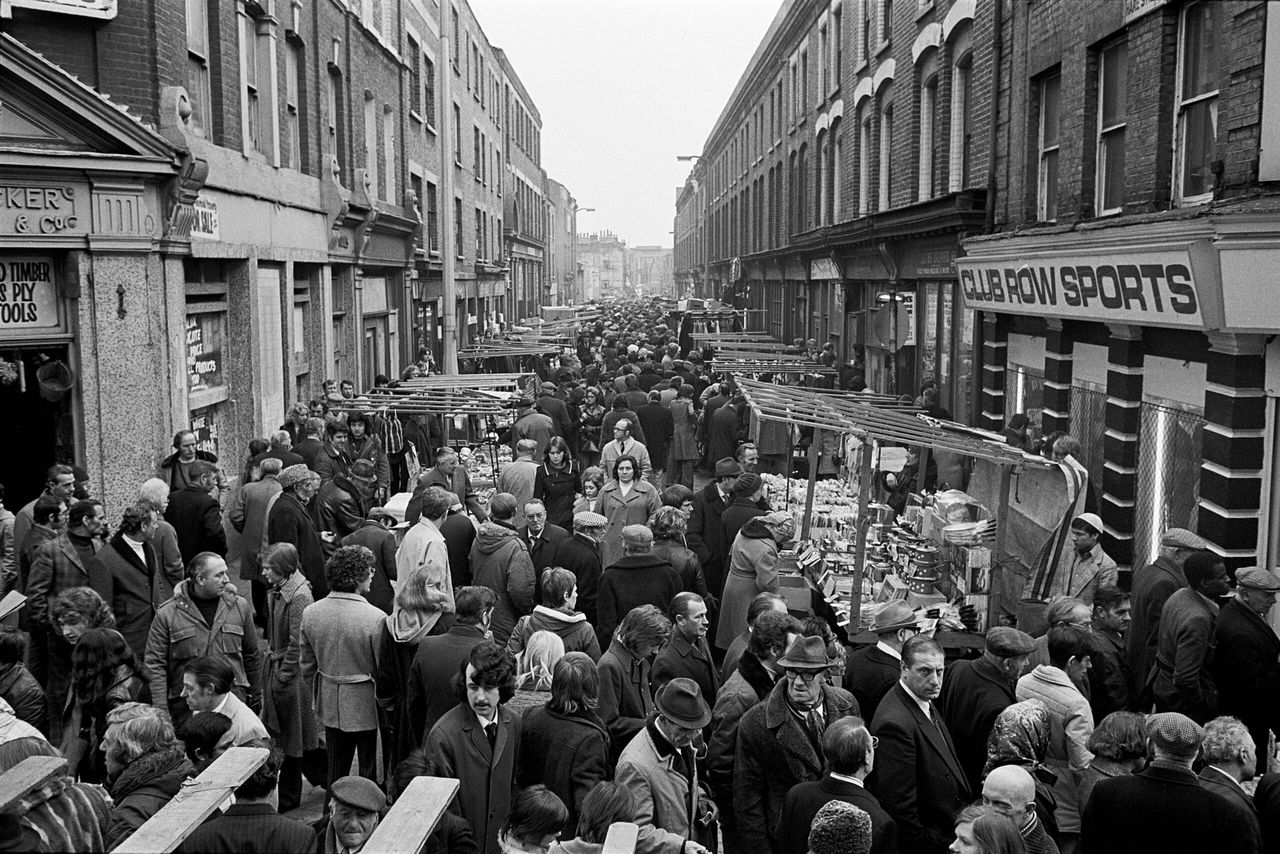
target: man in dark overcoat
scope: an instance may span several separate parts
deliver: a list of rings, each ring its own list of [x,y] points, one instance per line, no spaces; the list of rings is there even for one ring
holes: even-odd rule
[[[444,714],[458,704],[459,700],[453,692],[452,681],[460,666],[472,649],[484,640],[497,600],[496,594],[487,587],[470,586],[454,589],[455,622],[445,634],[423,637],[409,670],[407,696],[403,701],[409,704],[409,719],[416,739],[421,740]]]
[[[876,708],[883,697],[901,677],[901,650],[904,643],[919,633],[922,616],[904,601],[894,601],[887,604],[875,617],[872,630],[877,636],[876,644],[862,647],[849,654],[843,686],[854,695],[868,720],[873,720]]]
[[[302,570],[317,600],[327,595],[329,589],[324,573],[325,549],[313,518],[308,508],[320,485],[320,479],[304,465],[295,465],[284,469],[279,476],[282,491],[271,498],[267,508],[267,545],[282,542],[291,543],[297,549]]]
[[[1272,572],[1256,567],[1237,571],[1237,595],[1222,607],[1215,626],[1216,647],[1213,662],[1214,681],[1219,691],[1219,713],[1238,717],[1249,730],[1255,742],[1258,774],[1266,772],[1268,731],[1280,732],[1280,639],[1265,618],[1280,592],[1280,579]]]
[[[1137,691],[1142,689],[1154,664],[1159,635],[1160,617],[1165,603],[1173,593],[1187,585],[1182,563],[1193,553],[1207,548],[1207,542],[1192,532],[1181,528],[1174,528],[1166,531],[1162,537],[1159,555],[1156,561],[1135,573],[1131,593],[1131,622],[1125,637],[1129,669]]]
[[[686,677],[697,683],[704,697],[715,697],[720,687],[719,675],[706,639],[709,621],[706,603],[698,594],[686,591],[679,594],[672,599],[669,613],[673,626],[670,638],[656,656],[652,668],[652,687],[655,693],[664,684],[674,678]]]
[[[701,562],[708,587],[711,593],[718,598],[722,595],[730,545],[725,538],[722,515],[732,501],[732,485],[743,471],[737,461],[730,457],[715,462],[714,480],[694,495],[693,506],[687,528],[686,540],[688,545]]]

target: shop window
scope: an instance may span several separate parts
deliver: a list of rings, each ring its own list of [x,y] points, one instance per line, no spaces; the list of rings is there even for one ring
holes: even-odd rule
[[[1057,207],[1060,139],[1060,97],[1061,75],[1056,73],[1041,80],[1039,86],[1037,213],[1038,221],[1051,222],[1056,221]]]
[[[1126,42],[1119,42],[1103,50],[1098,61],[1098,115],[1096,208],[1099,215],[1119,212],[1122,208],[1124,194],[1127,75],[1128,56]]]
[[[1200,411],[1153,401],[1144,401],[1141,406],[1139,452],[1134,520],[1133,567],[1145,566],[1159,556],[1159,542],[1163,532],[1174,526],[1195,530],[1202,454],[1202,441],[1205,419]]]
[[[1175,163],[1176,167],[1175,184],[1177,201],[1181,204],[1198,204],[1209,200],[1215,187],[1214,163],[1217,158],[1216,141],[1220,66],[1220,47],[1223,37],[1221,4],[1213,2],[1197,2],[1184,7],[1180,17],[1178,89]]]
[[[228,381],[224,365],[228,343],[228,288],[225,268],[222,262],[184,258],[186,318],[184,346],[187,372],[187,388],[189,405],[192,410],[217,405],[229,397]]]

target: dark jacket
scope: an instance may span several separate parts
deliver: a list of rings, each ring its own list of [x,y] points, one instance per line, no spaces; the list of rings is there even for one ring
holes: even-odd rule
[[[356,531],[366,519],[370,506],[346,474],[339,474],[332,479],[323,483],[315,499],[315,507],[321,530],[331,531],[341,540]]]
[[[478,626],[456,623],[442,635],[425,637],[420,641],[408,673],[408,688],[406,698],[411,728],[419,742],[443,714],[458,704],[451,682],[458,674],[460,666],[472,649],[486,638]]]
[[[1180,566],[1170,558],[1163,556],[1134,575],[1131,599],[1131,621],[1126,637],[1128,663],[1136,688],[1144,686],[1154,664],[1159,635],[1160,617],[1165,603],[1174,592],[1186,586],[1186,579]]]
[[[385,528],[377,521],[365,520],[355,531],[345,536],[341,544],[345,546],[364,546],[373,553],[375,560],[375,569],[369,593],[365,597],[369,602],[390,615],[393,607],[394,591],[391,583],[397,579],[396,552],[396,540],[393,532]]]
[[[656,556],[670,563],[680,577],[684,591],[698,594],[706,600],[709,607],[713,607],[716,601],[709,591],[700,561],[694,553],[677,539],[663,539],[654,540],[653,552]]]
[[[824,761],[820,747],[791,709],[786,698],[787,680],[780,680],[768,697],[743,715],[737,734],[734,786],[734,808],[738,824],[737,830],[743,840],[767,840],[773,852],[781,851],[780,822],[786,793],[798,783],[820,780],[824,772]],[[848,691],[826,685],[822,702],[824,730],[841,717],[860,714],[857,702]]]
[[[1099,781],[1082,814],[1081,849],[1089,854],[1200,854],[1204,852],[1231,852],[1235,854],[1255,854],[1259,849],[1246,826],[1240,822],[1230,803],[1219,795],[1205,791],[1192,771],[1159,762],[1136,774]]]
[[[565,468],[560,470],[554,469],[546,462],[539,465],[535,478],[533,497],[542,500],[546,506],[548,522],[568,531],[572,528],[573,509],[581,475],[580,467],[570,460]]]
[[[180,483],[174,480],[177,469],[177,461],[180,453],[176,450],[164,459],[159,466],[158,476],[169,485],[171,493],[180,489]],[[218,457],[211,453],[197,449],[195,453],[195,459],[217,465]]]
[[[709,418],[708,440],[709,461],[713,464],[716,460],[734,456],[738,442],[741,438],[743,424],[737,409],[731,405],[726,404],[717,408]]]
[[[597,628],[602,647],[606,647],[621,621],[631,609],[644,604],[653,604],[666,614],[673,598],[684,589],[681,580],[669,563],[651,554],[625,556],[607,568],[601,577],[597,604],[599,621]]]
[[[127,765],[109,788],[113,803],[109,823],[104,839],[107,850],[111,850],[133,833],[175,796],[193,769],[180,746],[143,755]]]
[[[873,644],[854,650],[848,657],[843,686],[854,695],[868,720],[873,719],[879,703],[883,697],[901,678],[901,662]],[[948,669],[947,676],[949,681],[952,673]]]
[[[554,435],[566,438],[572,433],[574,425],[570,417],[566,403],[552,395],[543,395],[538,397],[535,403],[535,408],[540,412],[550,418],[553,425]]]
[[[415,748],[421,744],[425,732],[416,730],[407,699],[409,695],[410,675],[417,652],[423,639],[444,635],[454,624],[454,614],[444,613],[429,628],[404,612],[398,612],[387,617],[384,626],[375,678],[375,692],[383,741],[384,766],[390,773]]]
[[[1133,689],[1124,637],[1119,633],[1100,626],[1094,626],[1092,630],[1093,651],[1091,655],[1092,665],[1088,672],[1089,690],[1088,694],[1095,723],[1100,721],[1113,711],[1128,711],[1133,706]],[[1276,653],[1280,653],[1279,645]]]
[[[445,540],[454,590],[472,584],[472,574],[470,564],[470,552],[475,540],[477,532],[475,526],[464,511],[451,511],[440,524],[439,529]]]
[[[833,778],[828,774],[819,781],[801,783],[788,792],[783,807],[779,851],[783,854],[805,854],[809,851],[808,834],[815,816],[824,805],[833,800],[851,804],[867,812],[871,819],[872,831],[870,854],[897,854],[897,825],[866,787]]]
[[[507,649],[517,658],[524,649],[530,637],[537,631],[550,631],[562,639],[566,652],[582,652],[590,656],[594,662],[599,660],[601,654],[595,630],[581,612],[570,614],[542,605],[537,605],[532,614],[520,617],[507,643]]]
[[[628,407],[621,410],[611,409],[607,410],[601,421],[598,444],[602,450],[609,441],[613,440],[613,427],[619,420],[627,419],[631,425],[630,435],[632,439],[648,447],[646,434],[635,412]],[[608,477],[612,473],[606,473]]]
[[[732,824],[733,802],[733,778],[736,756],[737,732],[744,714],[771,693],[775,684],[774,678],[750,651],[746,649],[738,662],[735,670],[724,682],[716,695],[712,711],[711,729],[706,760],[706,779],[722,812],[722,822],[726,816]]]
[[[313,594],[317,601],[328,594],[327,580],[324,574],[325,554],[323,545],[311,515],[291,491],[286,490],[275,498],[268,511],[267,532],[267,544],[282,542],[291,543],[297,548],[302,571],[312,588]]]
[[[227,551],[227,544],[221,518],[220,504],[201,486],[191,485],[172,493],[164,514],[165,519],[174,527],[184,563],[189,563],[196,554],[209,550],[225,558]]]
[[[684,677],[694,680],[699,686],[703,697],[709,706],[713,704],[720,686],[719,675],[705,636],[694,645],[677,629],[673,628],[669,640],[656,655],[652,665],[652,687],[655,695],[662,685],[677,677]]]
[[[932,722],[901,685],[895,685],[880,702],[870,730],[880,741],[874,769],[868,781],[870,789],[897,823],[900,849],[905,854],[942,854],[954,838],[954,815],[974,798],[940,710],[935,704],[931,710]]]
[[[303,439],[293,447],[293,451],[303,458],[304,462],[311,471],[316,471],[317,459],[324,449],[324,444],[321,439],[314,437],[308,437]]]
[[[577,580],[578,590],[577,608],[584,614],[588,623],[597,628],[598,637],[598,599],[601,574],[601,566],[598,544],[585,535],[573,533],[569,538],[558,543],[556,549],[556,565],[573,572]],[[607,643],[600,644],[602,648],[607,647]]]
[[[558,525],[548,522],[539,536],[532,539],[527,527],[518,528],[518,534],[529,550],[530,557],[535,571],[535,578],[540,580],[542,571],[549,567],[558,565],[555,560],[557,544],[570,536],[569,532]],[[535,586],[535,601],[542,605],[540,583]]]
[[[649,660],[638,659],[616,638],[610,644],[598,663],[599,687],[598,714],[612,737],[610,760],[611,766],[621,751],[643,727],[647,718],[655,710],[650,686],[651,678]]]
[[[674,433],[674,421],[671,412],[661,403],[647,402],[635,411],[642,426],[646,439],[645,443],[655,470],[665,469],[671,441]]]
[[[612,769],[608,761],[610,743],[609,732],[594,711],[586,710],[579,714],[568,715],[555,712],[545,705],[530,709],[524,714],[517,784],[521,788],[540,783],[559,796],[570,812],[562,836],[570,839],[575,833],[583,799],[597,783],[612,778]]]
[[[177,850],[186,854],[240,854],[251,851],[269,851],[275,854],[308,854],[315,849],[316,833],[310,826],[300,821],[281,815],[267,803],[235,803],[196,828]]]
[[[995,665],[985,657],[974,660],[962,660],[948,666],[938,703],[953,739],[955,750],[972,791],[980,791],[983,769],[987,759],[988,740],[996,719],[1003,710],[1017,701],[1014,685],[1008,682]]]
[[[533,611],[536,578],[528,550],[515,529],[497,522],[487,521],[480,528],[470,554],[470,563],[474,584],[489,587],[498,597],[491,624],[494,642],[505,645],[518,619]]]
[[[17,718],[30,724],[46,734],[49,732],[49,709],[44,689],[27,668],[22,663],[15,663],[0,671],[0,698],[8,702]]]
[[[686,540],[689,547],[699,559],[710,591],[714,596],[719,597],[723,590],[725,569],[728,561],[729,549],[732,541],[725,537],[722,516],[728,505],[721,497],[716,484],[712,482],[694,495],[693,506],[687,528]]]
[[[1247,827],[1254,842],[1255,850],[1261,850],[1262,838],[1260,825],[1253,798],[1231,777],[1219,769],[1211,766],[1206,766],[1200,772],[1198,777],[1200,785],[1208,792],[1217,794],[1230,803],[1237,816],[1238,823]]]
[[[111,608],[116,620],[116,628],[125,638],[133,652],[140,657],[144,654],[147,637],[157,607],[169,598],[171,591],[161,573],[159,562],[150,544],[143,543],[145,563],[125,540],[123,533],[117,532],[106,546],[100,549],[88,566],[90,585]]]
[[[1219,606],[1191,588],[1183,588],[1170,596],[1162,612],[1152,688],[1158,710],[1180,712],[1202,724],[1217,715],[1218,691],[1213,679],[1215,627]]]
[[[724,511],[721,517],[721,523],[726,542],[731,547],[735,539],[745,523],[750,519],[764,515],[766,511],[761,509],[755,502],[751,501],[749,496],[736,496]]]
[[[315,456],[312,470],[321,477],[322,482],[327,482],[339,474],[343,475],[347,474],[353,461],[350,452],[345,443],[335,443],[331,441],[325,441],[320,451]]]
[[[1258,748],[1258,771],[1266,771],[1268,731],[1280,731],[1280,640],[1271,626],[1237,599],[1232,599],[1221,608],[1215,628],[1216,648],[1213,660],[1213,677],[1219,691],[1219,714],[1238,717],[1249,729]]]
[[[1260,821],[1266,854],[1280,854],[1280,772],[1271,772],[1262,776],[1255,789],[1253,799]]]

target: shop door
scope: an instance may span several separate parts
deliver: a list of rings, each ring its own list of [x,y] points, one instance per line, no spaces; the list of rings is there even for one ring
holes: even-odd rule
[[[53,360],[71,366],[67,346],[26,348],[0,347],[0,360],[9,364],[0,368],[0,460],[0,481],[5,487],[4,505],[13,512],[38,497],[44,487],[47,467],[55,463],[74,465],[76,461],[72,404],[76,391],[72,390],[51,401],[56,391],[43,396],[36,372],[43,362]]]
[[[364,322],[363,379],[363,389],[374,388],[374,379],[378,374],[388,375],[390,361],[388,327],[388,319],[385,315],[371,318],[366,317]]]

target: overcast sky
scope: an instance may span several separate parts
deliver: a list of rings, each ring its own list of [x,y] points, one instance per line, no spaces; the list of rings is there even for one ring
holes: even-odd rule
[[[596,207],[596,212],[579,211],[578,231],[612,230],[632,245],[655,244],[671,247],[676,190],[684,181],[692,164],[675,162],[676,155],[698,153],[781,4],[781,0],[469,0],[491,44],[503,48],[542,116],[542,165],[550,177],[566,185],[582,207]]]

